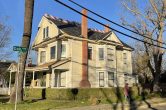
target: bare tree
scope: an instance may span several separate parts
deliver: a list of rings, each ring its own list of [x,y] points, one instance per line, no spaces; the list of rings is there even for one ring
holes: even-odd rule
[[[133,72],[137,74],[139,76],[139,80],[142,85],[143,83],[143,85],[152,81],[152,75],[150,70],[148,66],[148,61],[149,59],[144,50],[144,49],[143,45],[139,42],[134,43],[135,45],[133,46],[135,49],[132,55],[133,67]]]
[[[34,4],[34,0],[25,0],[25,8],[24,23],[24,31],[23,35],[22,42],[21,46],[24,47],[26,47],[28,50],[30,43],[32,30],[32,26],[33,12]],[[20,57],[20,60],[18,61],[20,64],[20,72],[16,74],[16,80],[17,78],[18,76],[18,88],[17,92],[18,96],[17,101],[19,102],[23,101],[23,91],[24,93],[23,87],[23,83],[24,73],[25,67],[27,56],[27,51],[26,53],[22,53]],[[13,103],[15,102],[16,90],[16,81],[15,82],[15,86],[10,97],[10,102]]]
[[[143,40],[152,44],[155,44],[159,46],[164,46],[162,43],[164,39],[164,36],[166,28],[166,1],[164,0],[124,0],[122,3],[125,9],[128,13],[127,16],[122,18],[122,24],[127,26],[131,28],[138,33],[145,36],[149,37],[150,39],[146,38],[139,36],[140,38],[145,39]],[[163,56],[165,52],[164,50],[158,47],[153,47],[155,46],[151,45],[144,43],[145,53],[148,59],[147,61],[148,67],[150,70],[153,77],[152,86],[152,91],[156,91],[159,90],[159,78],[162,70],[162,66]],[[151,39],[153,39],[157,40],[159,42],[156,42],[152,40]],[[130,19],[135,18],[132,20]]]
[[[1,50],[0,56],[0,60],[6,59],[7,58],[11,55],[11,51],[9,51],[9,46],[10,36],[11,28],[5,25],[3,24],[5,23],[0,22],[0,52]]]

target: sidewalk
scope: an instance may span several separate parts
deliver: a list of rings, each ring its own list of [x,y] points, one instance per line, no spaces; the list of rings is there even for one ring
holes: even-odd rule
[[[155,106],[159,106],[166,105],[166,98],[152,98],[154,99],[149,99],[144,101],[132,102],[131,104],[127,103],[123,104],[122,103],[106,104],[102,104],[89,106],[79,107],[68,108],[62,109],[52,109],[55,110],[137,110],[135,109],[139,110],[147,108],[155,109]]]

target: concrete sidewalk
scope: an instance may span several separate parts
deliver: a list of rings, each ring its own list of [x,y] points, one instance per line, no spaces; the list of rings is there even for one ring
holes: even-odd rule
[[[56,110],[137,110],[135,109],[139,110],[147,108],[154,109],[155,109],[155,106],[159,106],[166,105],[166,98],[152,98],[154,99],[149,99],[144,101],[140,101],[129,103],[120,103],[106,104],[102,104],[89,106],[79,107],[68,108],[60,109],[53,109]]]

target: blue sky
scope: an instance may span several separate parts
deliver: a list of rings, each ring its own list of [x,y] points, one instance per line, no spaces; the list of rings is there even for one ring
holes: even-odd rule
[[[9,18],[5,21],[5,25],[6,24],[12,28],[11,39],[11,49],[12,51],[12,46],[20,45],[21,43],[23,31],[24,9],[24,1],[26,0],[0,0],[0,8],[1,6],[0,14],[0,18]],[[31,42],[33,41],[37,32],[37,27],[40,21],[42,16],[46,13],[68,20],[80,22],[81,20],[81,16],[74,12],[55,2],[53,1],[55,0],[35,0],[34,13],[33,22],[32,37]],[[120,23],[120,19],[121,15],[123,12],[121,8],[120,9],[121,5],[119,1],[120,0],[104,0],[104,3],[103,0],[73,0],[76,2],[100,14],[105,17],[118,23]],[[103,26],[97,24],[89,20],[88,23],[89,27],[92,28],[96,28],[102,30],[103,30]],[[105,24],[110,24],[110,26],[120,30],[119,28],[91,14],[87,14],[90,16],[104,23]],[[119,38],[124,41],[130,44],[132,44],[133,40],[121,35],[118,35]],[[66,0],[61,0],[64,2],[77,9],[81,11],[81,8],[79,8]],[[11,59],[14,60],[18,59],[17,58],[17,53],[14,52]]]

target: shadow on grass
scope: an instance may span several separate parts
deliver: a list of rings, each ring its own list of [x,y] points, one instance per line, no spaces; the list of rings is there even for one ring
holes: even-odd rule
[[[7,103],[8,102],[10,97],[7,95],[0,95],[0,103]]]
[[[114,93],[115,92],[117,99],[115,103],[113,103],[115,102],[111,100],[111,99],[107,94],[101,87],[100,89],[101,91],[105,97],[107,102],[112,105],[112,109],[115,110],[119,109],[118,108],[118,104],[121,104],[121,110],[124,110],[124,106],[123,99],[120,88],[118,87],[114,88],[115,89]]]
[[[142,99],[142,101],[145,102],[145,103],[148,107],[149,108],[153,110],[159,110],[157,109],[152,107],[150,103],[146,101],[146,98],[144,88],[141,95]]]

